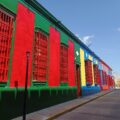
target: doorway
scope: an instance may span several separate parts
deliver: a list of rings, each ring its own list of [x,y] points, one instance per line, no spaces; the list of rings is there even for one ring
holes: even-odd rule
[[[81,85],[80,72],[80,65],[76,64],[76,76],[77,88],[77,95],[78,97],[81,96]]]

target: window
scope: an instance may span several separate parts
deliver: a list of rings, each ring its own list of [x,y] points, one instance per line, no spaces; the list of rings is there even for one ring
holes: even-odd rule
[[[102,71],[103,81],[103,85],[107,85],[107,75],[105,71]]]
[[[12,38],[13,24],[13,17],[6,13],[0,9],[0,82],[7,82],[8,71],[8,67],[10,56],[11,42]]]
[[[98,68],[98,65],[94,65],[94,79],[95,83],[100,85],[101,84],[100,77],[100,72]]]
[[[34,64],[33,77],[34,81],[42,82],[46,82],[47,80],[47,68],[48,68],[47,64],[48,48],[48,37],[44,34],[41,32],[37,32],[35,33],[35,37],[34,52]]]
[[[88,85],[92,85],[92,62],[90,60],[86,60],[85,62],[85,66],[86,76],[86,80]]]
[[[60,52],[60,77],[61,83],[67,83],[68,81],[68,47],[62,44],[61,43]]]

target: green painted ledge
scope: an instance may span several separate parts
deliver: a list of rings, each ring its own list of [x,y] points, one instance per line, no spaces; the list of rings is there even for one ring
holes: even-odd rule
[[[55,94],[58,95],[58,91],[61,91],[63,95],[64,94],[68,94],[71,90],[72,93],[76,93],[77,88],[75,87],[64,87],[66,86],[60,87],[47,87],[43,86],[45,87],[34,87],[28,88],[28,98],[31,98],[31,93],[33,92],[37,92],[39,97],[40,97],[42,92],[44,91],[48,91],[50,96],[54,93],[53,92],[57,93]],[[25,89],[23,88],[0,88],[0,102],[2,99],[2,95],[9,92],[9,94],[13,94],[12,93],[14,94],[14,99],[18,98],[17,97],[17,93],[18,94],[22,92],[23,93]]]
[[[70,87],[66,86],[54,87],[49,87],[43,86],[45,87],[32,87],[28,88],[28,91],[33,91],[46,90],[77,90],[77,87]],[[5,91],[24,91],[24,88],[9,88],[5,87],[7,88],[0,88],[0,92]]]

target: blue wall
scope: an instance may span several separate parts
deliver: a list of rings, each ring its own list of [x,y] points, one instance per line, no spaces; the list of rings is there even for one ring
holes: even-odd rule
[[[91,86],[87,87],[85,86],[83,87],[82,88],[82,96],[85,96],[94,94],[100,92],[100,86]]]

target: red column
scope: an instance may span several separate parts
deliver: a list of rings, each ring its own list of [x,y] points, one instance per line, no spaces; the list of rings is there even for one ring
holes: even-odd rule
[[[20,3],[18,3],[18,10],[16,20],[16,31],[14,45],[14,49],[12,62],[12,66],[11,77],[10,86],[13,87],[17,86],[20,87],[24,87],[25,85],[26,66],[26,51],[28,51],[30,52],[29,67],[29,75],[28,80],[29,78],[28,84],[30,87],[30,78],[32,70],[32,49],[34,37],[34,16],[33,12],[32,12],[26,7]]]
[[[50,38],[49,53],[49,70],[48,81],[48,85],[51,86],[59,86],[60,84],[60,34],[55,28],[51,27],[50,28]]]
[[[68,43],[69,46],[68,51],[68,85],[71,86],[76,86],[75,77],[75,72],[74,59],[74,43],[69,40]]]

